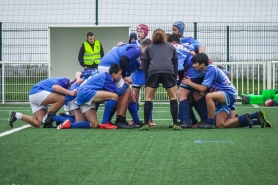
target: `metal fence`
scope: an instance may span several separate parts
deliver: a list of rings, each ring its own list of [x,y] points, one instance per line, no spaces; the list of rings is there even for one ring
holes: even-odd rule
[[[206,46],[206,53],[216,62],[232,62],[239,61],[243,62],[250,61],[278,61],[278,23],[221,23],[192,23],[188,22],[184,24],[186,28],[184,35],[194,37]],[[2,37],[2,54],[0,48],[0,60],[7,61],[48,61],[48,25],[63,26],[65,25],[96,26],[91,23],[19,23],[6,23],[2,23],[2,32],[0,29],[0,41]],[[155,29],[160,28],[164,29],[167,32],[171,32],[173,22],[167,22],[163,23],[145,23],[150,27],[149,37]],[[108,25],[130,25],[131,32],[135,31],[137,26],[141,22],[106,23],[99,22],[99,26]],[[108,48],[104,48],[105,52],[109,50]]]
[[[49,62],[24,62],[0,62],[0,65],[2,65],[1,74],[1,79],[2,79],[0,88],[1,90],[1,100],[2,104],[7,103],[11,103],[28,102],[28,97],[29,91],[32,86],[40,81],[49,77]],[[258,62],[254,62],[250,61],[248,62],[215,62],[214,65],[220,65],[225,68],[229,67],[230,71],[230,76],[231,80],[236,88],[239,96],[238,97],[239,99],[241,94],[261,94],[263,89],[278,89],[278,83],[277,79],[278,73],[278,61]],[[164,102],[169,100],[166,91],[161,87],[159,87],[155,95],[154,101],[160,101]],[[142,88],[141,97],[141,101],[145,101],[145,90],[146,89]]]

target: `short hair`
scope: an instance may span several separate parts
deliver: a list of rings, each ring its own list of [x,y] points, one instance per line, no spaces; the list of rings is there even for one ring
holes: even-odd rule
[[[195,63],[204,64],[206,65],[204,66],[208,66],[209,64],[209,57],[204,53],[200,53],[196,54],[195,56],[193,56],[191,60],[193,64],[194,63],[195,65]]]
[[[146,47],[144,46],[148,46],[153,42],[149,39],[144,40],[141,44],[141,46]]]
[[[87,33],[87,37],[90,36],[90,37],[95,35],[93,34],[95,33],[89,32]]]
[[[114,64],[110,66],[109,70],[109,74],[112,75],[114,73],[119,73],[117,72],[122,71],[122,69],[119,65],[115,64]]]
[[[160,29],[156,29],[153,33],[152,38],[152,42],[155,44],[160,44],[166,42],[166,34],[164,30]]]
[[[175,41],[176,43],[180,43],[180,39],[178,35],[174,34],[169,34],[167,38],[167,42],[171,43]]]

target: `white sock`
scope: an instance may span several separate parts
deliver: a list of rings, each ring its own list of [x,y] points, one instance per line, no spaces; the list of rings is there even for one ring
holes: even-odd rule
[[[16,120],[21,120],[22,118],[22,113],[18,112],[16,112],[15,117],[18,119]]]
[[[43,117],[42,122],[43,123],[45,123],[45,121],[48,115],[48,113]]]

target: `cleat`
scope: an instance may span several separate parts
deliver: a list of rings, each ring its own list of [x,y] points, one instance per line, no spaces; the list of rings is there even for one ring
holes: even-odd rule
[[[138,129],[141,131],[145,130],[148,131],[149,129],[149,125],[147,124],[144,125],[143,124],[141,128]]]
[[[253,122],[251,117],[249,113],[246,113],[245,116],[245,120],[248,124],[249,128],[252,128],[253,126]]]
[[[109,122],[105,122],[107,123],[104,123],[100,125],[99,126],[100,129],[114,129],[119,128],[117,126],[113,125]]]
[[[171,129],[176,130],[182,130],[182,127],[181,126],[177,124],[173,124],[173,128]]]
[[[180,124],[180,120],[178,118],[177,122],[178,126]],[[169,125],[169,128],[173,128],[173,123]]]
[[[185,128],[192,128],[192,124],[188,124],[184,122],[179,125],[179,126],[184,129]]]
[[[197,127],[200,128],[204,128],[204,127],[207,123],[203,121],[202,121],[198,122],[198,123]]]
[[[265,111],[263,110],[259,110],[258,113],[258,120],[261,126],[261,128],[268,127],[272,127],[271,123],[267,120],[266,121]]]
[[[46,117],[45,121],[43,121],[41,122],[43,126],[43,128],[54,128],[52,124],[52,119],[53,115],[54,115],[56,114],[51,111],[47,113],[47,117]]]
[[[214,129],[215,127],[215,125],[214,124],[206,123],[202,125],[202,127],[197,126],[200,128],[207,129]]]
[[[118,127],[116,128],[123,129],[132,129],[132,127],[129,127],[128,123],[126,122],[115,122],[114,126],[115,125]]]
[[[16,112],[12,111],[10,111],[9,114],[8,121],[9,125],[13,128],[13,123],[17,120],[16,116]]]
[[[57,127],[58,130],[63,129],[70,129],[71,124],[70,120],[67,120],[65,121],[61,124],[58,126]]]
[[[136,124],[132,123],[134,124],[129,124],[129,127],[136,128],[140,128],[140,124]]]
[[[152,121],[154,120],[149,120],[149,121],[148,125],[151,126],[156,126],[156,124]]]

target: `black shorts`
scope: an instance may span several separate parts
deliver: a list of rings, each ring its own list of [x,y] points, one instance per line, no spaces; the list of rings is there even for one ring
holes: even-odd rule
[[[176,76],[174,74],[164,73],[155,73],[157,74],[153,74],[147,77],[145,87],[158,88],[160,83],[164,86],[162,87],[167,89],[177,85],[176,80]]]

